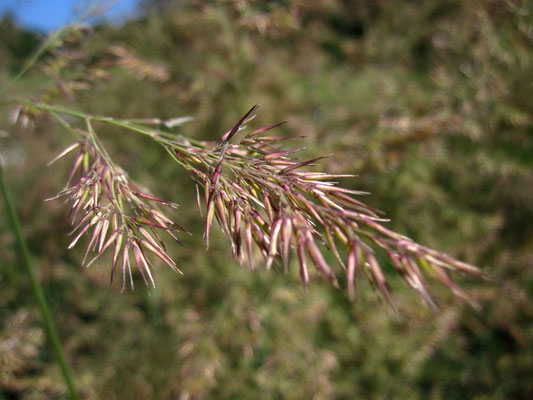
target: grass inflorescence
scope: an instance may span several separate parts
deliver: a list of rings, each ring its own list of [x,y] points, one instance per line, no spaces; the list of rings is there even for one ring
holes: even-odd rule
[[[133,261],[147,285],[156,286],[152,274],[152,265],[147,253],[154,255],[175,270],[181,272],[174,261],[168,255],[160,233],[164,232],[181,244],[175,233],[183,229],[166,216],[159,206],[177,207],[177,205],[154,196],[130,180],[124,171],[111,160],[96,136],[91,124],[87,122],[90,129],[81,133],[86,136],[83,141],[78,141],[61,153],[51,164],[72,151],[78,151],[66,185],[55,198],[65,198],[71,205],[70,217],[74,228],[70,233],[74,238],[68,248],[73,248],[84,234],[90,235],[90,239],[82,263],[88,267],[96,261],[109,249],[113,249],[111,282],[119,265],[122,276],[122,288],[124,290],[128,277],[133,290],[133,281],[131,269]],[[91,251],[97,254],[91,259],[87,258]]]
[[[71,152],[77,152],[66,186],[55,198],[65,198],[71,204],[72,240],[69,248],[74,247],[85,234],[89,239],[82,263],[89,266],[99,260],[108,249],[112,249],[111,281],[120,268],[123,290],[128,280],[133,289],[132,267],[138,270],[147,285],[154,286],[152,258],[159,259],[178,272],[177,264],[169,255],[161,236],[165,233],[179,243],[176,233],[185,230],[164,213],[162,207],[176,207],[173,203],[155,196],[132,181],[123,169],[114,163],[95,132],[94,123],[103,123],[145,135],[163,147],[174,160],[187,171],[197,184],[198,201],[201,208],[199,187],[203,188],[205,209],[205,242],[209,246],[211,229],[215,220],[230,242],[234,256],[254,269],[257,263],[257,255],[262,256],[266,269],[276,268],[288,272],[295,257],[302,283],[307,287],[311,278],[311,267],[334,286],[339,287],[339,277],[343,274],[350,299],[356,298],[360,279],[365,279],[394,308],[394,301],[378,258],[384,256],[409,285],[432,307],[436,307],[426,280],[429,275],[448,287],[454,294],[467,299],[467,295],[450,279],[449,272],[459,272],[474,276],[482,276],[479,269],[433,249],[424,246],[387,228],[381,213],[365,204],[359,197],[368,193],[341,187],[336,180],[352,176],[317,172],[315,166],[323,157],[300,159],[296,156],[305,148],[294,149],[286,144],[297,136],[276,136],[269,133],[280,124],[263,127],[244,135],[239,133],[255,117],[256,105],[216,142],[195,140],[157,129],[160,125],[168,129],[189,121],[189,117],[166,120],[156,118],[128,120],[96,116],[52,105],[49,96],[38,102],[17,102],[11,118],[27,126],[44,113],[51,114],[65,128],[81,138],[58,156],[53,162]],[[119,58],[118,65],[129,68],[141,64],[124,49],[115,46],[111,52]],[[73,127],[62,115],[83,121],[85,125],[81,130]],[[147,64],[142,64],[144,73],[151,71]]]
[[[254,115],[255,106],[229,131],[217,143],[201,148],[189,148],[187,154],[174,149],[175,157],[185,165],[197,183],[203,186],[206,209],[205,240],[209,244],[210,230],[215,219],[230,241],[233,252],[242,262],[246,253],[249,266],[254,269],[254,250],[263,256],[267,270],[277,261],[287,272],[291,265],[291,258],[295,253],[302,282],[307,286],[309,282],[309,265],[314,266],[324,278],[337,287],[339,278],[327,259],[326,253],[330,251],[346,279],[348,294],[353,299],[356,295],[358,282],[363,276],[394,307],[392,296],[374,249],[381,248],[392,264],[410,286],[431,306],[435,307],[424,275],[431,275],[457,295],[466,299],[466,294],[449,278],[448,271],[454,271],[476,276],[482,275],[478,268],[455,259],[445,254],[421,245],[385,227],[383,223],[389,221],[356,197],[367,193],[340,187],[335,180],[351,175],[336,175],[308,170],[323,157],[303,161],[295,158],[294,154],[304,149],[290,150],[281,145],[295,137],[270,136],[267,132],[281,124],[256,129],[233,144],[232,139]]]

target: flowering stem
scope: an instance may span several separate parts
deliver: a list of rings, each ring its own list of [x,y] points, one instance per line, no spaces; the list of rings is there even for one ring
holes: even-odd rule
[[[52,35],[40,46],[32,57],[28,61],[22,70],[12,79],[0,90],[0,96],[6,93],[8,89],[30,70],[41,57],[53,46],[56,41],[60,39],[63,34],[67,31],[67,27],[59,30]]]
[[[50,309],[34,268],[32,262],[29,249],[23,235],[20,222],[12,201],[10,192],[5,181],[2,164],[0,162],[0,186],[5,205],[8,218],[11,222],[14,234],[19,247],[23,265],[29,278],[32,290],[38,303],[39,309],[43,319],[48,338],[53,349],[69,392],[72,399],[76,400],[81,399],[75,386],[70,369],[66,361],[62,347],[55,324],[52,317]]]
[[[327,262],[320,243],[333,252],[338,263],[347,277],[349,296],[353,298],[356,291],[356,281],[362,273],[394,309],[394,303],[384,274],[374,253],[374,247],[381,248],[409,286],[419,293],[428,304],[435,307],[423,275],[427,274],[446,286],[455,294],[468,300],[467,295],[449,278],[446,269],[476,276],[482,275],[478,268],[421,245],[386,228],[381,223],[389,221],[378,217],[377,212],[352,196],[366,193],[340,187],[332,179],[344,176],[301,170],[312,166],[325,156],[302,161],[292,158],[293,154],[305,149],[287,150],[279,147],[279,143],[295,137],[262,135],[280,124],[264,127],[251,132],[239,141],[231,140],[252,118],[257,106],[252,107],[231,130],[227,131],[217,142],[198,141],[179,135],[170,136],[156,128],[152,129],[128,120],[91,115],[58,106],[22,101],[23,106],[50,113],[70,132],[79,133],[60,114],[67,115],[84,121],[87,131],[78,131],[84,138],[63,151],[52,163],[78,147],[79,151],[66,187],[55,198],[66,197],[72,201],[74,232],[78,231],[69,248],[73,247],[84,234],[93,231],[82,265],[91,251],[98,250],[90,265],[114,244],[112,280],[117,264],[121,264],[123,289],[128,274],[133,288],[131,273],[131,256],[146,284],[153,286],[152,265],[146,257],[148,251],[178,272],[177,264],[168,256],[157,231],[164,232],[181,244],[173,232],[186,230],[157,210],[157,203],[171,207],[175,205],[138,188],[110,158],[93,128],[93,122],[114,125],[146,136],[162,146],[177,163],[184,167],[197,184],[204,187],[206,206],[205,241],[208,246],[211,226],[215,220],[230,240],[234,254],[243,260],[243,243],[251,263],[253,258],[252,249],[255,243],[266,261],[267,270],[271,268],[275,260],[284,261],[285,271],[289,269],[291,252],[297,252],[302,282],[307,286],[309,279],[306,259],[310,260],[320,274],[337,288],[338,284],[336,275]],[[71,179],[78,172],[81,178],[71,184]],[[344,258],[338,248],[344,251]]]

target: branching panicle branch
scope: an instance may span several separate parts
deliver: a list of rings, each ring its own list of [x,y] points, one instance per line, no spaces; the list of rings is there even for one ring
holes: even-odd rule
[[[386,228],[383,224],[388,221],[356,197],[367,193],[339,187],[335,180],[351,175],[335,175],[310,170],[322,157],[301,161],[294,157],[300,150],[286,149],[281,145],[295,137],[268,135],[280,123],[255,130],[236,142],[234,138],[254,116],[256,105],[216,143],[193,141],[176,136],[172,138],[162,132],[128,121],[93,117],[94,120],[119,126],[148,136],[163,146],[175,161],[185,168],[198,185],[203,187],[206,208],[205,241],[209,247],[211,229],[215,220],[230,241],[233,253],[242,263],[246,258],[252,270],[256,264],[255,252],[262,256],[267,269],[282,267],[287,272],[291,266],[291,259],[294,253],[303,285],[309,285],[311,265],[335,287],[339,286],[339,276],[328,259],[332,258],[344,276],[350,298],[356,297],[359,281],[364,277],[381,296],[394,308],[393,298],[375,251],[379,247],[409,285],[431,306],[435,307],[425,276],[434,277],[459,297],[468,298],[448,275],[449,270],[480,277],[479,269],[415,242]],[[124,172],[111,161],[92,128],[91,118],[85,117],[88,129],[85,139],[68,148],[58,158],[77,149],[78,154],[66,188],[58,196],[72,201],[72,220],[77,222],[72,234],[77,233],[70,248],[86,233],[92,231],[84,262],[90,249],[97,253],[88,265],[99,259],[105,250],[114,244],[112,278],[118,264],[122,267],[123,284],[131,275],[132,259],[146,283],[153,285],[152,266],[146,254],[151,253],[177,271],[176,264],[167,254],[158,232],[164,231],[178,241],[173,231],[182,230],[160,211],[157,205],[173,205],[140,189],[128,180]],[[77,174],[79,179],[70,183]]]
[[[429,305],[435,306],[423,275],[431,275],[457,295],[468,298],[449,277],[446,270],[477,276],[481,274],[477,268],[419,244],[386,228],[383,223],[388,221],[379,217],[378,212],[354,197],[368,193],[338,187],[334,179],[347,176],[305,170],[323,157],[302,161],[292,158],[300,150],[287,150],[278,146],[293,137],[268,136],[267,132],[278,124],[253,131],[236,144],[229,143],[231,139],[253,115],[255,106],[214,146],[206,143],[204,148],[196,147],[186,154],[174,149],[176,156],[186,165],[193,178],[205,188],[206,213],[205,239],[208,244],[213,220],[217,221],[230,241],[234,254],[243,262],[245,253],[252,267],[254,246],[264,258],[267,270],[277,263],[289,270],[291,254],[296,253],[302,281],[307,286],[309,279],[309,261],[333,286],[338,286],[338,279],[325,255],[325,249],[330,251],[345,276],[350,297],[356,295],[356,283],[363,275],[392,307],[393,300],[383,272],[373,249],[381,248],[404,279]]]
[[[130,258],[134,260],[137,268],[147,285],[155,285],[152,274],[152,265],[148,253],[154,255],[175,270],[180,272],[175,263],[168,255],[159,233],[164,232],[181,244],[174,232],[182,229],[163,213],[158,205],[177,207],[173,203],[157,198],[130,181],[123,170],[112,162],[96,136],[90,121],[86,121],[89,129],[85,134],[85,138],[69,147],[58,156],[51,163],[73,151],[78,151],[65,188],[55,198],[64,198],[71,203],[71,221],[74,227],[70,234],[75,236],[68,248],[73,248],[85,233],[90,237],[82,264],[89,266],[99,259],[109,247],[113,249],[111,276],[112,282],[118,264],[122,269],[122,287],[124,290],[128,276],[133,289],[133,283]],[[97,254],[87,263],[90,251]]]

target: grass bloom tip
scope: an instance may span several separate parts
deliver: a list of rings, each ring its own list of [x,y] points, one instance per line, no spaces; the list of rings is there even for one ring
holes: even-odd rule
[[[350,298],[356,298],[361,278],[368,280],[376,293],[394,308],[394,300],[376,253],[380,251],[406,282],[430,307],[436,307],[427,282],[428,276],[438,281],[459,297],[469,300],[468,296],[453,282],[448,272],[457,272],[474,276],[482,276],[478,268],[422,245],[385,227],[386,219],[358,198],[369,193],[338,186],[336,179],[353,176],[333,174],[311,170],[324,156],[301,161],[296,157],[303,149],[287,149],[285,144],[295,137],[270,135],[270,131],[283,124],[276,124],[257,129],[236,140],[236,136],[254,117],[256,105],[216,142],[195,141],[179,137],[170,138],[157,130],[125,120],[99,119],[147,135],[164,147],[170,156],[187,171],[196,183],[197,200],[200,207],[202,191],[206,208],[204,238],[208,249],[210,242],[212,225],[216,222],[230,241],[232,251],[241,263],[246,259],[252,271],[256,265],[256,255],[262,256],[266,269],[290,271],[293,256],[297,263],[302,282],[306,287],[312,278],[310,267],[337,288],[344,282]],[[122,169],[113,163],[96,135],[87,116],[87,129],[83,139],[64,150],[52,163],[72,152],[77,153],[66,187],[55,198],[65,198],[71,205],[70,217],[74,226],[71,248],[85,235],[90,239],[82,263],[89,266],[99,259],[109,248],[113,249],[111,281],[119,265],[122,270],[122,288],[128,279],[133,288],[132,264],[148,286],[154,286],[152,258],[157,258],[179,273],[177,265],[167,252],[160,234],[165,233],[179,243],[176,233],[184,230],[165,215],[161,207],[177,207],[172,203],[154,196],[131,181]],[[86,263],[90,252],[97,253]]]
[[[74,237],[68,248],[73,248],[84,235],[89,241],[81,264],[88,267],[100,259],[108,249],[112,249],[111,283],[118,265],[122,267],[122,290],[126,287],[128,278],[133,289],[133,282],[131,267],[132,262],[148,286],[156,286],[152,274],[153,265],[150,258],[157,258],[177,272],[181,272],[174,261],[167,253],[161,234],[165,233],[181,244],[175,233],[184,230],[166,216],[160,206],[176,207],[176,205],[153,195],[142,189],[128,178],[123,170],[111,161],[99,143],[87,132],[86,138],[70,146],[49,163],[51,164],[69,153],[78,150],[66,186],[54,199],[62,198],[71,204],[70,218],[74,228],[69,234]]]
[[[317,272],[334,286],[339,287],[339,275],[343,275],[350,298],[356,298],[357,282],[362,278],[368,280],[377,293],[394,308],[394,300],[375,252],[380,249],[411,288],[417,292],[428,305],[436,307],[426,280],[429,275],[465,300],[469,298],[450,278],[448,272],[458,272],[474,276],[482,276],[479,268],[454,259],[447,255],[419,244],[406,237],[392,231],[382,225],[389,220],[380,217],[378,212],[356,198],[369,193],[339,187],[335,180],[349,175],[336,175],[308,170],[323,156],[303,161],[293,158],[300,150],[287,150],[283,144],[294,137],[270,136],[268,132],[282,124],[276,124],[255,130],[236,143],[232,139],[252,117],[258,106],[254,106],[244,117],[215,144],[206,143],[189,148],[187,152],[173,149],[180,163],[184,164],[197,184],[204,187],[206,210],[205,239],[208,246],[213,221],[217,222],[229,240],[234,254],[242,262],[245,251],[252,270],[255,257],[252,253],[257,252],[264,258],[267,270],[281,265],[286,272],[291,266],[291,256],[295,253],[303,285],[307,286],[310,280],[309,265],[314,266]],[[337,264],[340,274],[335,272],[332,264]]]

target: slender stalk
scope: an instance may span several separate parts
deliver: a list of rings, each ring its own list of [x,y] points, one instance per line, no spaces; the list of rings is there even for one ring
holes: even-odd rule
[[[57,330],[54,322],[45,296],[32,263],[30,252],[23,235],[20,222],[12,201],[11,195],[6,183],[1,162],[0,163],[0,186],[5,205],[8,218],[11,222],[16,239],[20,249],[20,253],[25,271],[30,281],[31,287],[37,301],[44,323],[48,338],[53,349],[69,392],[72,399],[79,400],[80,398],[74,383],[70,369],[66,361]]]
[[[28,61],[22,70],[1,89],[0,90],[0,96],[6,93],[7,90],[32,68],[35,64],[50,48],[54,44],[56,40],[60,39],[60,38],[66,30],[66,28],[62,28],[49,37],[37,50],[34,54]]]

